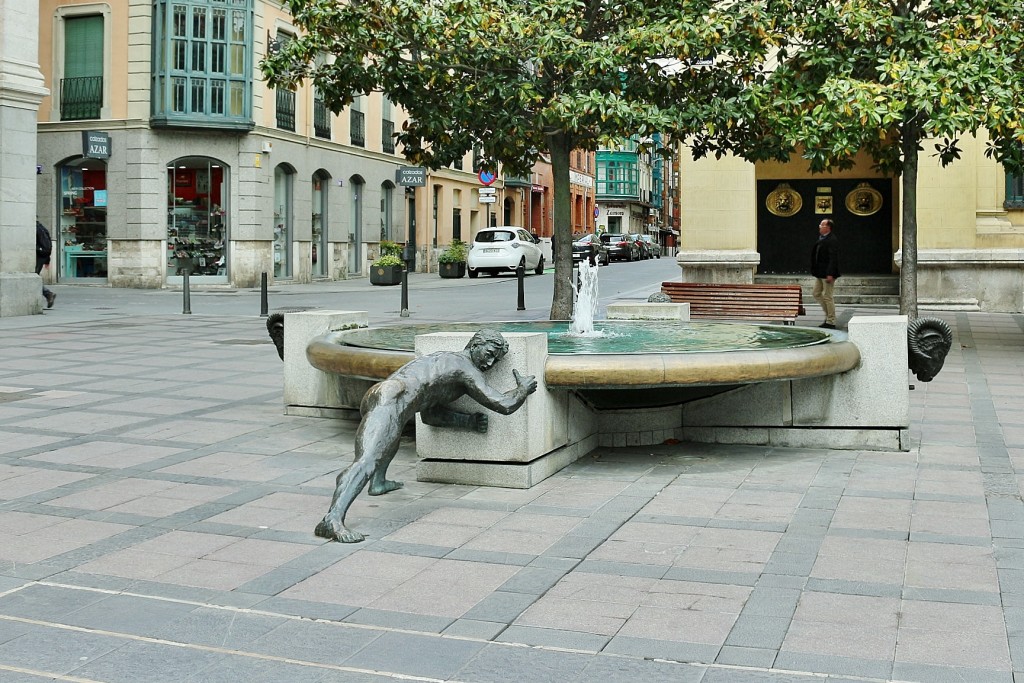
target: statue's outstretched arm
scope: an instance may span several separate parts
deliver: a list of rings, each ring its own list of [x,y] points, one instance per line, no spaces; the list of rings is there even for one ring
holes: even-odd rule
[[[478,372],[468,377],[466,393],[483,406],[500,414],[508,415],[514,412],[523,405],[527,397],[537,389],[537,382],[534,376],[522,376],[513,368],[513,374],[517,386],[503,393],[497,391],[488,385],[483,373]]]

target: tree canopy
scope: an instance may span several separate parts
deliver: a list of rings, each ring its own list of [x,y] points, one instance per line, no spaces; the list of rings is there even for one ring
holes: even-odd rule
[[[742,119],[743,91],[764,50],[763,8],[740,2],[723,13],[714,0],[682,0],[668,3],[637,0],[611,3],[600,0],[551,0],[544,2],[496,0],[290,0],[285,3],[302,34],[262,62],[263,73],[272,87],[289,87],[310,78],[328,107],[338,112],[358,95],[380,90],[410,117],[396,136],[410,162],[433,168],[448,166],[473,149],[480,149],[487,163],[502,164],[507,174],[526,175],[542,153],[550,153],[555,188],[556,280],[550,317],[564,319],[571,315],[572,293],[567,274],[571,268],[569,152],[574,149],[595,150],[601,140],[662,132],[695,135],[701,154],[716,148],[713,136]],[[699,64],[714,56],[715,69]]]

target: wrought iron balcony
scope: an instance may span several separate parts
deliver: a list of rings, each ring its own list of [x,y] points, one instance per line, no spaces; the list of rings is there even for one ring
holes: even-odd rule
[[[295,92],[290,90],[276,89],[276,124],[279,129],[291,131],[295,131]]]
[[[67,78],[61,79],[60,86],[60,112],[61,120],[72,120],[95,119],[100,118],[103,96],[103,77],[99,76],[89,77]]]
[[[350,140],[351,144],[356,146],[365,147],[365,113],[354,109],[350,109]]]
[[[385,119],[382,119],[382,151],[386,153],[395,153],[395,142],[394,137],[395,125],[393,121]]]
[[[314,132],[316,137],[327,139],[331,139],[331,113],[321,99],[314,98]]]

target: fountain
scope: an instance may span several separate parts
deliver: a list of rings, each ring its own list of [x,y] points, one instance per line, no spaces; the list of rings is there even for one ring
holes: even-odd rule
[[[537,377],[540,388],[515,415],[493,417],[488,434],[455,433],[416,422],[417,479],[526,488],[597,447],[656,444],[679,439],[703,441],[894,450],[905,448],[909,409],[907,390],[906,317],[853,318],[848,334],[801,327],[731,323],[689,322],[687,304],[631,303],[608,305],[609,319],[596,322],[597,270],[582,266],[575,321],[444,323],[367,328],[365,312],[310,311],[286,314],[285,400],[290,414],[328,415],[355,409],[365,390],[419,354],[462,349],[472,333],[486,326],[499,329],[510,343],[510,354],[496,367],[495,376],[511,377],[511,368]]]
[[[569,329],[569,334],[575,336],[588,336],[594,334],[594,320],[596,316],[599,298],[598,277],[598,265],[591,266],[589,260],[583,259],[579,266],[579,285],[573,289],[574,300],[573,313],[573,319]]]

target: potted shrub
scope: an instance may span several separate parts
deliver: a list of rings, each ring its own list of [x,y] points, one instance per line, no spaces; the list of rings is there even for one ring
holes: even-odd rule
[[[374,285],[396,285],[401,283],[404,269],[404,263],[401,258],[401,246],[394,242],[382,241],[380,245],[380,255],[370,266],[370,282]]]
[[[466,272],[466,264],[468,252],[466,243],[456,238],[452,242],[438,257],[439,269],[440,276],[444,278],[462,278]]]

